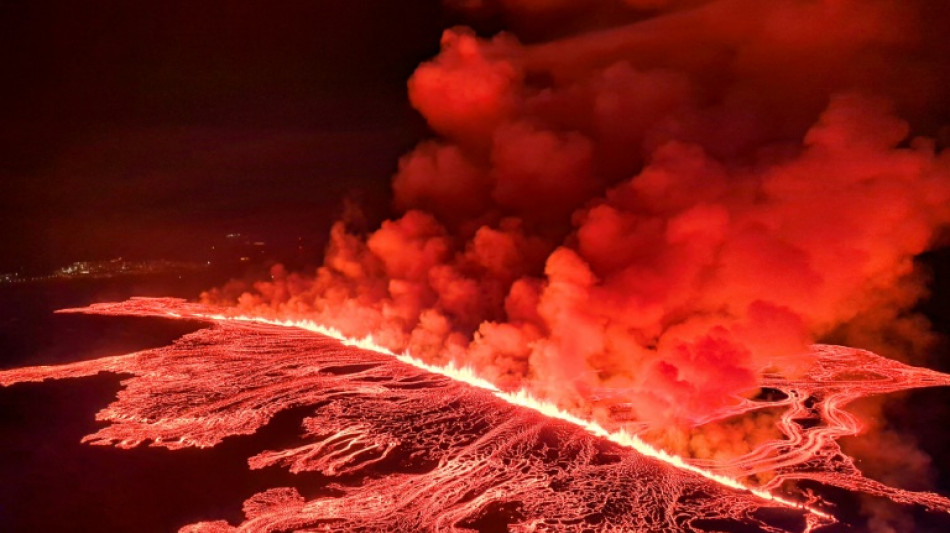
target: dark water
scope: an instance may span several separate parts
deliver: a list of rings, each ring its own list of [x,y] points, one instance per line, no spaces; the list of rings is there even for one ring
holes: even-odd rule
[[[80,444],[80,439],[100,427],[93,414],[114,400],[121,377],[103,374],[94,377],[0,388],[0,529],[4,532],[167,532],[199,520],[226,519],[234,523],[244,517],[239,506],[248,496],[271,487],[305,481],[278,468],[252,472],[247,467],[246,458],[262,450],[278,447],[299,433],[299,422],[308,411],[299,409],[281,414],[255,436],[230,438],[214,449],[170,451],[156,448],[125,450]],[[61,363],[118,354],[164,345],[199,325],[154,319],[52,314],[55,309],[123,299],[133,295],[194,297],[203,289],[223,281],[210,273],[182,278],[169,277],[28,284],[0,286],[0,367]]]

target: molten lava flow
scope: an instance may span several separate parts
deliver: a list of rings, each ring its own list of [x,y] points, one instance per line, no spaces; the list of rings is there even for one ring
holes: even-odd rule
[[[481,378],[469,367],[460,368],[452,364],[445,366],[431,365],[408,354],[396,354],[373,341],[372,337],[357,339],[348,338],[335,329],[322,326],[308,320],[274,320],[258,317],[198,314],[197,316],[209,319],[259,323],[298,328],[319,333],[338,340],[343,344],[392,356],[403,362],[432,373],[443,375],[457,381],[493,392],[495,396],[510,404],[532,410],[551,418],[568,422],[583,429],[593,435],[682,469],[734,489],[748,490],[760,498],[792,507],[802,506],[768,492],[748,487],[737,480],[688,463],[681,458],[649,445],[638,437],[623,430],[609,431],[599,423],[576,416],[552,403],[535,397],[529,392],[523,389],[513,392],[500,391],[493,383]],[[814,515],[825,518],[831,518],[826,513],[806,507]]]
[[[309,320],[288,320],[280,321],[257,317],[217,315],[200,315],[196,316],[217,320],[259,323],[298,328],[319,333],[338,340],[343,344],[388,355],[415,367],[476,387],[492,391],[496,397],[510,404],[532,410],[551,418],[568,422],[583,429],[591,434],[682,469],[696,474],[730,488],[748,490],[757,496],[766,500],[772,500],[791,507],[800,507],[800,504],[778,497],[766,491],[753,489],[732,478],[714,473],[686,462],[681,458],[649,445],[639,438],[624,431],[609,431],[597,422],[578,417],[550,402],[536,398],[523,389],[513,392],[500,391],[494,384],[477,376],[473,370],[467,367],[459,368],[452,364],[445,366],[430,365],[408,354],[398,355],[374,342],[372,338],[352,339],[341,334],[338,330],[319,325]],[[815,509],[808,508],[809,512],[821,517],[830,518],[830,516]]]
[[[173,299],[135,299],[116,304],[98,304],[74,311],[97,314],[169,317],[210,322],[210,326],[182,338],[169,347],[52,367],[33,367],[0,372],[0,385],[90,375],[103,371],[131,374],[117,400],[96,416],[110,424],[83,441],[126,448],[147,443],[171,449],[214,446],[225,437],[253,433],[280,411],[297,406],[315,405],[314,413],[304,420],[304,442],[296,447],[262,452],[248,460],[252,469],[283,465],[293,472],[314,472],[339,481],[315,487],[304,477],[298,487],[278,487],[250,497],[245,504],[246,521],[237,528],[243,532],[297,529],[393,531],[475,529],[491,518],[509,521],[512,531],[591,530],[719,530],[743,523],[765,531],[808,530],[834,522],[812,497],[776,495],[786,480],[809,479],[944,511],[950,510],[950,501],[940,495],[899,490],[865,478],[836,445],[836,437],[857,433],[857,421],[842,409],[852,398],[910,388],[950,384],[950,376],[897,363],[863,351],[831,346],[815,346],[811,370],[795,380],[766,375],[764,385],[785,392],[787,399],[746,403],[734,412],[771,408],[785,408],[780,425],[786,438],[765,443],[750,454],[727,463],[687,461],[652,448],[634,435],[612,430],[520,392],[505,392],[464,369],[431,366],[406,355],[396,356],[368,340],[336,342],[337,333],[310,322],[281,322],[220,314],[217,309]],[[776,476],[761,489],[747,488],[734,477],[772,470]],[[221,521],[188,525],[183,531],[231,531],[235,528]],[[802,425],[808,416],[819,423]],[[354,476],[366,478],[354,486]]]

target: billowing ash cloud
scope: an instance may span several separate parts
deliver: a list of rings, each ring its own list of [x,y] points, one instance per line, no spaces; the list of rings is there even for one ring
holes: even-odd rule
[[[656,8],[640,21],[527,45],[507,33],[484,39],[463,27],[445,31],[440,55],[418,67],[408,84],[410,99],[436,134],[402,158],[392,184],[398,216],[367,235],[348,232],[346,220],[335,224],[324,264],[314,275],[288,274],[281,268],[239,297],[240,305],[257,312],[311,317],[357,336],[370,334],[395,350],[408,349],[420,357],[469,365],[504,387],[524,386],[570,406],[591,406],[620,401],[636,420],[689,424],[708,418],[755,388],[764,370],[795,376],[807,363],[802,348],[828,335],[885,328],[913,339],[926,327],[905,312],[926,292],[912,258],[934,244],[936,234],[950,221],[950,154],[920,134],[937,136],[950,78],[940,28],[946,20],[924,1],[892,0],[781,1],[727,0],[708,2],[614,2],[609,9]],[[574,8],[589,14],[597,4],[509,0],[514,18],[537,10]],[[235,285],[205,296],[217,301],[242,292]]]

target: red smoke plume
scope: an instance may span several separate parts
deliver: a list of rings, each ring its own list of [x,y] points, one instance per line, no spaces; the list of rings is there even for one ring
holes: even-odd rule
[[[898,320],[925,292],[912,258],[934,244],[935,234],[950,221],[950,154],[919,133],[936,134],[950,76],[939,26],[947,21],[923,1],[881,0],[653,2],[508,1],[513,25],[530,26],[523,13],[574,10],[597,22],[598,9],[628,10],[629,25],[591,30],[528,45],[508,33],[485,39],[464,27],[445,31],[440,55],[420,66],[409,81],[409,97],[437,135],[402,158],[393,181],[394,204],[402,214],[368,235],[349,234],[345,220],[334,225],[324,265],[314,275],[286,273],[281,267],[238,297],[239,305],[255,313],[312,318],[354,336],[370,334],[389,348],[440,362],[453,360],[506,387],[522,386],[572,407],[621,402],[634,419],[661,425],[700,423],[755,389],[764,371],[793,376],[808,364],[803,347],[858,320],[866,328],[897,327],[918,336],[914,320]],[[204,295],[210,301],[223,301],[247,288],[236,285]]]

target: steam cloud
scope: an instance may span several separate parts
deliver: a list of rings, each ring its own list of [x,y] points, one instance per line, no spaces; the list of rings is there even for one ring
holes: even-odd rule
[[[517,27],[529,27],[531,14],[583,13],[592,27],[526,45],[508,33],[484,39],[465,27],[445,31],[440,55],[418,67],[408,84],[410,100],[437,134],[402,158],[392,184],[398,216],[369,234],[354,231],[344,219],[333,226],[324,265],[314,274],[293,274],[275,266],[271,279],[248,288],[238,283],[204,295],[209,302],[233,301],[256,314],[308,317],[354,336],[373,335],[380,344],[437,362],[457,361],[504,387],[524,387],[564,405],[592,409],[621,403],[633,419],[653,424],[689,426],[710,419],[756,388],[758,376],[767,370],[794,376],[806,364],[805,346],[833,335],[865,348],[882,349],[867,331],[884,331],[910,345],[926,335],[927,323],[907,312],[927,291],[912,259],[933,245],[950,218],[950,153],[922,135],[940,136],[938,118],[947,101],[947,47],[938,29],[949,19],[925,1],[892,0],[760,1],[756,0],[587,2],[509,0],[499,3]],[[597,11],[625,12],[627,24],[605,28]],[[565,28],[541,28],[553,36]]]

